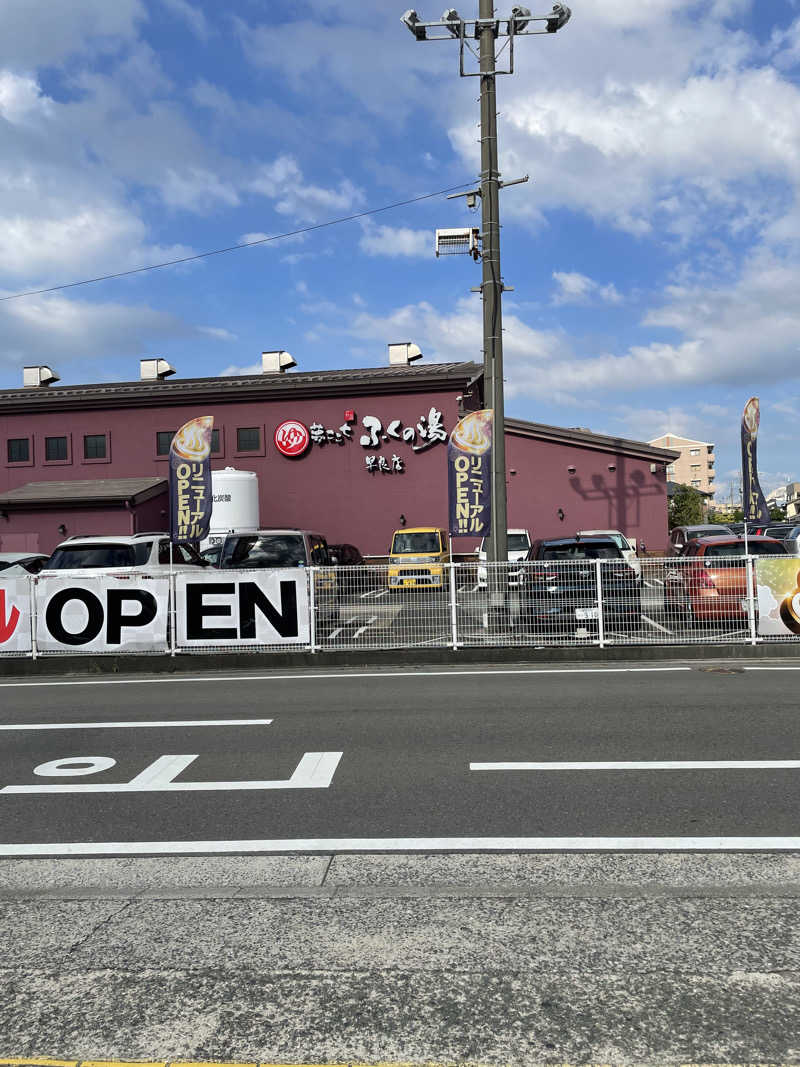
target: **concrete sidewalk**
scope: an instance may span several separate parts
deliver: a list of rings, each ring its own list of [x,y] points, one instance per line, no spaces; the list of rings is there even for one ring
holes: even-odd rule
[[[6,861],[0,864],[0,937],[5,950],[0,968],[0,1055],[90,1059],[204,1060],[277,1063],[462,1062],[521,1064],[564,1062],[648,1063],[795,1062],[800,1058],[800,944],[796,899],[800,894],[799,855],[525,855],[270,857]]]

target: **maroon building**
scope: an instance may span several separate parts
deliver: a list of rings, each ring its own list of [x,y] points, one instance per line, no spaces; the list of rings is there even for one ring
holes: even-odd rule
[[[170,437],[185,422],[199,415],[215,416],[213,467],[254,471],[258,475],[261,525],[307,528],[323,533],[331,543],[353,543],[370,556],[387,554],[393,530],[403,525],[448,526],[446,439],[462,413],[483,407],[482,368],[474,362],[231,377],[29,387],[0,392],[0,551],[50,551],[65,535],[133,532],[168,528],[166,482]],[[666,468],[674,453],[639,442],[507,419],[508,526],[528,529],[534,537],[567,535],[583,528],[613,528],[646,543],[648,550],[663,550],[667,545]],[[286,457],[276,444],[276,430],[293,419],[309,429],[310,443],[298,457]],[[476,547],[475,539],[459,538],[453,549],[466,552]]]

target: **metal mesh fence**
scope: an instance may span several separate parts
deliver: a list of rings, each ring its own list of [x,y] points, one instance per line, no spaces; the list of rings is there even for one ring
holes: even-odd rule
[[[739,557],[716,559],[668,557],[639,559],[557,559],[510,564],[460,563],[373,564],[272,572],[276,585],[270,594],[275,613],[282,611],[280,588],[288,583],[296,589],[297,629],[279,636],[265,625],[263,605],[252,608],[253,624],[249,636],[243,629],[240,590],[231,595],[229,573],[206,571],[203,581],[204,626],[210,628],[208,640],[187,639],[186,621],[174,607],[184,603],[176,574],[167,607],[167,581],[139,576],[141,583],[159,593],[160,612],[168,612],[165,652],[278,652],[362,649],[573,646],[727,644],[797,641],[800,634],[760,635],[755,559]],[[115,648],[62,646],[41,641],[41,619],[37,620],[58,579],[41,578],[5,583],[0,579],[5,618],[0,618],[0,639],[14,605],[21,613],[15,640],[0,641],[0,656],[132,653],[155,651],[126,639]],[[78,633],[87,623],[79,604],[73,619],[66,619],[66,628]],[[233,637],[215,641],[216,627],[234,627]],[[239,580],[258,577],[263,589],[265,572],[236,572]],[[136,587],[137,577],[120,585]]]

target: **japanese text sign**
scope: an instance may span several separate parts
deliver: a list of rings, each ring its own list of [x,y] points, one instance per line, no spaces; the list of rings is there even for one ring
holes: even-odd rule
[[[177,431],[171,445],[169,459],[170,523],[170,536],[173,543],[202,540],[207,536],[213,507],[210,461],[213,416],[202,416],[189,421]]]
[[[449,527],[450,536],[487,536],[491,531],[491,467],[493,428],[493,410],[486,409],[468,414],[459,421],[450,436],[448,447]]]

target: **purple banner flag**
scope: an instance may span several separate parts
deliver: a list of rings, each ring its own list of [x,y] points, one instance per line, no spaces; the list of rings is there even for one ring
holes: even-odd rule
[[[741,424],[743,515],[745,521],[769,522],[769,511],[758,478],[756,445],[760,420],[759,399],[753,396],[745,406]]]
[[[214,416],[201,416],[189,421],[178,430],[171,443],[169,458],[170,534],[172,543],[179,543],[202,540],[207,536],[213,507],[211,485],[210,454]]]
[[[493,410],[486,409],[466,414],[457,424],[450,436],[448,446],[449,528],[450,536],[489,536],[491,529],[491,468],[493,433]]]

